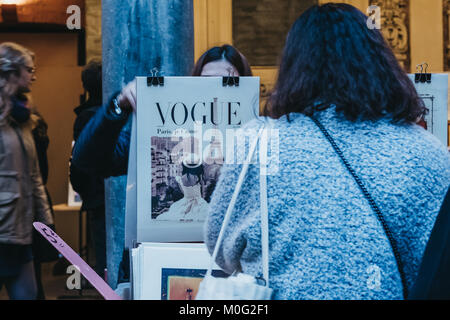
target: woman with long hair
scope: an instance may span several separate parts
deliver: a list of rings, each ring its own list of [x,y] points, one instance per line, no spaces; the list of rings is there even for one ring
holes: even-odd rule
[[[235,76],[252,76],[252,70],[245,56],[236,48],[228,44],[223,44],[225,45],[212,47],[204,53],[202,55],[197,61],[192,72],[192,76],[228,76],[226,75]]]
[[[209,49],[199,58],[195,64],[191,74],[193,76],[252,76],[252,70],[245,56],[236,48],[228,44],[225,44],[221,46],[216,46]],[[119,107],[127,112],[129,112],[136,109],[136,83],[134,79],[126,85],[118,96],[117,100]]]
[[[274,90],[265,108],[266,121],[252,121],[245,127],[249,130],[259,129],[263,124],[279,134],[278,155],[269,154],[269,159],[279,159],[275,166],[269,161],[272,174],[267,176],[269,224],[269,284],[274,290],[274,299],[402,299],[407,297],[417,273],[423,252],[441,204],[450,183],[450,156],[440,141],[415,123],[426,111],[413,85],[398,63],[379,30],[366,27],[367,16],[352,6],[344,4],[313,5],[295,21],[287,37]],[[261,277],[261,233],[259,203],[260,165],[251,163],[227,228],[216,263],[230,273],[238,270]],[[240,165],[225,164],[211,201],[209,215],[205,228],[205,241],[210,251],[214,249],[223,220],[241,169]]]
[[[0,48],[0,201],[0,289],[5,286],[11,299],[36,299],[36,284],[33,263],[32,246],[33,222],[38,221],[48,224],[54,224],[40,173],[36,151],[32,133],[31,109],[27,105],[26,93],[30,91],[31,84],[35,80],[33,52],[15,43],[1,43]]]

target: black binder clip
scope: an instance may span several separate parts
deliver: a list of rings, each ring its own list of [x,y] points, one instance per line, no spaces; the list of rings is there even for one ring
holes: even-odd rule
[[[134,249],[138,247],[139,247],[139,246],[141,243],[134,239],[133,241],[132,239],[132,248]]]
[[[230,86],[234,86],[238,87],[239,85],[239,77],[228,76],[224,76],[226,77],[223,77],[223,86],[225,87]]]
[[[147,77],[147,86],[164,86],[164,77],[159,76],[159,77],[157,76],[158,72],[159,72],[157,68],[153,68],[151,72],[152,76],[151,77]]]
[[[427,73],[428,65],[427,63],[423,63],[416,66],[415,81],[415,83],[431,83],[431,73]],[[420,73],[418,71],[419,67],[421,68]],[[425,73],[424,70],[424,65],[426,66],[425,69]]]

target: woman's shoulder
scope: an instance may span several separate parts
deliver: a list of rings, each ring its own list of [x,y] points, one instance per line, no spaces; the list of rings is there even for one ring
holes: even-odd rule
[[[257,129],[263,126],[275,128],[280,127],[286,127],[298,124],[298,122],[307,122],[309,118],[305,115],[300,113],[289,113],[291,114],[284,115],[276,119],[266,116],[260,116],[253,119],[249,121],[242,126],[242,129]]]
[[[331,110],[327,110],[318,117],[321,123],[340,145],[346,146],[357,152],[365,152],[369,155],[381,154],[385,156],[390,163],[401,163],[408,167],[414,167],[414,171],[420,167],[427,169],[434,169],[444,173],[450,172],[450,154],[446,146],[433,134],[416,124],[404,123],[396,123],[386,118],[375,121],[361,121],[353,122],[345,119],[335,113]],[[324,139],[323,135],[311,119],[306,115],[298,113],[292,113],[276,119],[261,117],[252,120],[242,126],[245,136],[256,135],[258,130],[263,127],[277,130],[276,135],[279,139],[281,149],[291,149],[291,144],[297,145],[300,141],[303,148],[309,147],[317,148],[318,139]]]
[[[376,133],[377,136],[383,135],[391,141],[392,147],[402,151],[411,159],[419,159],[424,163],[445,165],[446,170],[450,170],[450,154],[446,146],[434,135],[420,126],[415,124],[394,124],[385,120],[380,129]]]

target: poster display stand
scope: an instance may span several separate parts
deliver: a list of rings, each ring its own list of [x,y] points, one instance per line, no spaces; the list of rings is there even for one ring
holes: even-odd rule
[[[133,116],[128,171],[125,228],[125,246],[130,252],[131,291],[134,299],[178,299],[182,296],[194,298],[198,285],[210,263],[210,256],[203,242],[203,226],[207,217],[210,199],[223,164],[235,161],[233,152],[228,152],[230,148],[234,150],[242,126],[259,115],[259,77],[158,77],[137,77],[137,111]],[[220,273],[218,266],[215,273]]]

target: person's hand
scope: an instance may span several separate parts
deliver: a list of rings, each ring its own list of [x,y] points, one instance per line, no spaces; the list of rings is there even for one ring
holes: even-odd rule
[[[134,80],[128,83],[122,90],[117,99],[119,106],[122,110],[130,110],[136,111],[137,102],[136,95],[136,79],[134,79]]]

